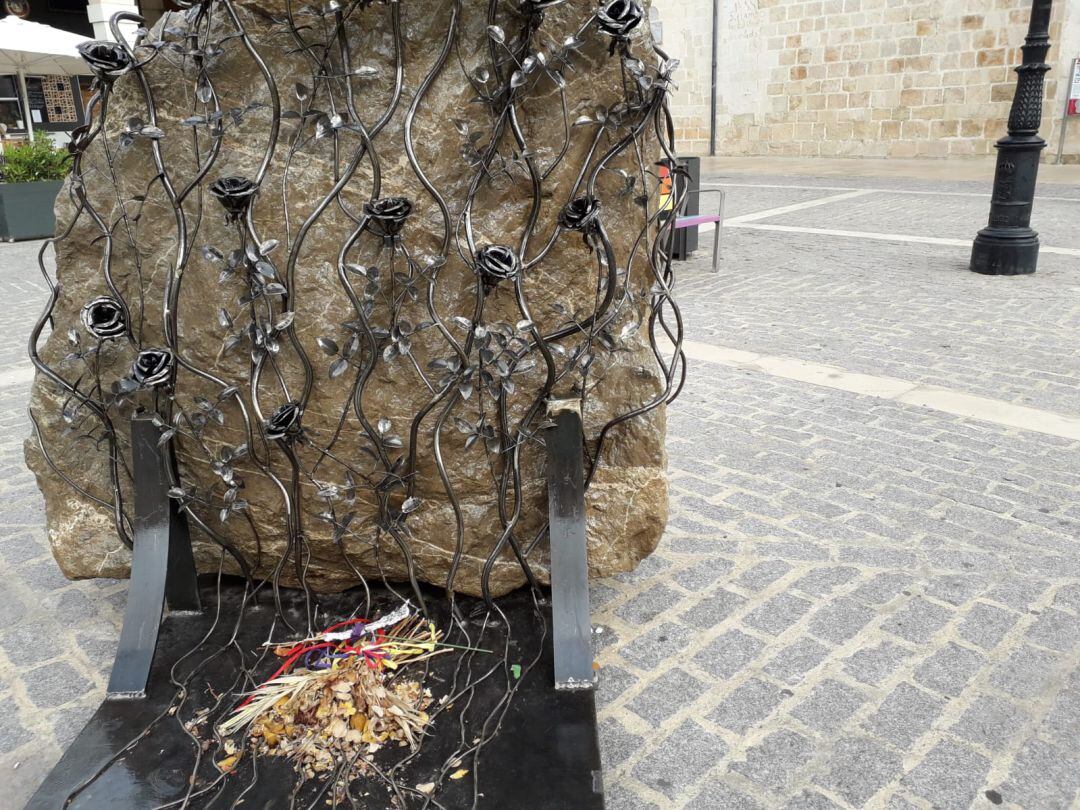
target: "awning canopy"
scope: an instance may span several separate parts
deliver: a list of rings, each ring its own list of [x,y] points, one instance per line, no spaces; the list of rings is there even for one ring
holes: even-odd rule
[[[0,74],[30,73],[48,75],[87,75],[91,72],[78,54],[77,46],[89,38],[42,24],[26,21],[11,14],[0,20]]]
[[[26,73],[45,75],[87,75],[91,73],[77,51],[77,46],[89,38],[45,25],[24,20],[13,15],[0,19],[0,74],[15,74],[18,79],[20,98],[27,135],[33,139],[33,125],[26,84]]]

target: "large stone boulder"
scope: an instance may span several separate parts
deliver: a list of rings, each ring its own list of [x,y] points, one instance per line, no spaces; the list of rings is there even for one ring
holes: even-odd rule
[[[136,69],[105,48],[93,55],[105,88],[57,206],[57,291],[30,406],[38,428],[25,450],[45,497],[52,552],[69,578],[128,575],[132,494],[129,422],[137,408],[161,413],[162,445],[174,449],[179,476],[173,493],[191,516],[199,569],[241,571],[326,591],[353,586],[359,576],[403,580],[412,572],[424,582],[477,594],[490,555],[490,592],[501,594],[526,581],[509,539],[513,539],[541,581],[547,566],[543,435],[547,400],[575,399],[582,405],[589,456],[608,427],[587,494],[590,571],[597,576],[630,570],[657,546],[667,515],[664,402],[679,372],[660,362],[649,337],[665,328],[653,311],[667,299],[664,262],[658,252],[657,169],[666,65],[652,49],[647,23],[627,28],[635,4],[615,1],[597,18],[592,2],[501,4],[491,18],[487,0],[334,4],[319,9],[265,1],[216,2],[166,16],[135,50]],[[565,204],[592,191],[600,217],[586,204],[559,225]],[[510,255],[476,254],[489,244],[510,246]]]

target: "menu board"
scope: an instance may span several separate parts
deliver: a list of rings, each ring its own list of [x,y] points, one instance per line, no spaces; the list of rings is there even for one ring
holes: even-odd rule
[[[41,110],[47,121],[47,109],[44,89],[42,85],[42,80],[33,78],[27,78],[27,96],[30,110]]]
[[[1069,92],[1067,110],[1066,114],[1071,116],[1080,115],[1080,59],[1073,60],[1073,67]]]

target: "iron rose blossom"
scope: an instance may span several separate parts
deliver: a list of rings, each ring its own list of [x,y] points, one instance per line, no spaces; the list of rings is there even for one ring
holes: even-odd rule
[[[140,352],[133,364],[131,371],[132,378],[143,387],[157,387],[168,381],[173,363],[173,353],[167,349],[147,349]]]
[[[520,260],[512,248],[502,245],[487,245],[478,251],[475,258],[477,268],[483,281],[485,292],[491,292],[501,281],[514,279],[519,273],[521,269]]]
[[[367,202],[364,206],[364,214],[368,216],[373,229],[380,235],[386,237],[393,237],[399,234],[412,210],[412,204],[408,199],[401,197],[389,197]]]
[[[97,77],[103,82],[110,83],[116,78],[129,70],[132,65],[132,59],[125,49],[119,44],[106,41],[89,41],[81,43],[76,47],[80,55]]]
[[[89,333],[102,340],[120,337],[126,333],[126,326],[123,310],[119,303],[110,297],[103,296],[94,299],[84,306],[81,313],[81,320],[84,327]]]
[[[597,13],[596,19],[598,26],[602,32],[618,40],[626,40],[629,35],[641,22],[643,18],[643,11],[641,5],[635,0],[608,0]]]
[[[248,178],[233,176],[228,176],[217,179],[209,188],[210,192],[226,210],[228,219],[235,220],[242,216],[247,210],[258,187]]]
[[[298,402],[292,401],[277,408],[264,425],[264,431],[267,439],[282,439],[298,432],[301,410]]]
[[[590,196],[583,196],[575,199],[566,205],[560,214],[559,223],[565,230],[583,231],[590,230],[598,223],[600,211],[600,201]]]

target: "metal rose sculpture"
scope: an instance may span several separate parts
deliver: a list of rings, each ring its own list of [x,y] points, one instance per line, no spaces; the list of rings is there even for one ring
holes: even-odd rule
[[[127,329],[126,320],[122,306],[116,301],[109,297],[104,296],[93,299],[83,307],[81,318],[84,327],[91,335],[102,340],[106,340],[120,337],[126,334]]]
[[[459,0],[434,10],[416,3],[355,0],[320,10],[269,0],[212,0],[171,14],[131,44],[92,41],[79,49],[98,79],[88,124],[76,134],[72,177],[61,196],[56,250],[61,279],[31,343],[41,376],[32,408],[41,444],[28,455],[52,503],[52,487],[72,485],[93,516],[78,536],[57,535],[56,556],[69,575],[123,574],[127,556],[110,548],[110,535],[130,544],[128,419],[138,409],[155,412],[179,466],[173,490],[193,526],[199,567],[247,573],[279,584],[337,590],[372,576],[490,597],[547,577],[542,438],[548,401],[577,399],[585,422],[593,573],[627,570],[654,548],[666,516],[662,411],[682,385],[681,327],[666,248],[677,203],[662,199],[655,163],[673,158],[666,98],[676,64],[651,43],[643,6],[635,0],[489,3]],[[73,310],[82,327],[39,340],[47,323],[67,323]],[[438,46],[411,59],[406,55],[421,44]],[[115,29],[136,18],[119,14]]]
[[[601,574],[631,570],[658,542],[666,516],[664,417],[683,382],[682,329],[668,249],[680,200],[662,196],[656,162],[675,160],[667,98],[676,64],[652,43],[643,6],[634,0],[447,0],[343,0],[305,5],[276,0],[207,0],[172,13],[125,45],[118,29],[139,19],[122,13],[112,20],[119,43],[91,42],[80,49],[97,81],[86,124],[73,138],[73,171],[58,200],[57,273],[46,310],[33,332],[30,351],[38,372],[31,408],[37,434],[26,452],[46,495],[55,556],[69,576],[126,575],[132,538],[131,418],[151,413],[163,446],[176,457],[169,491],[190,525],[198,568],[250,578],[252,590],[338,591],[376,580],[419,605],[424,584],[489,600],[548,577],[544,464],[549,402],[573,400],[583,416],[591,572]]]

